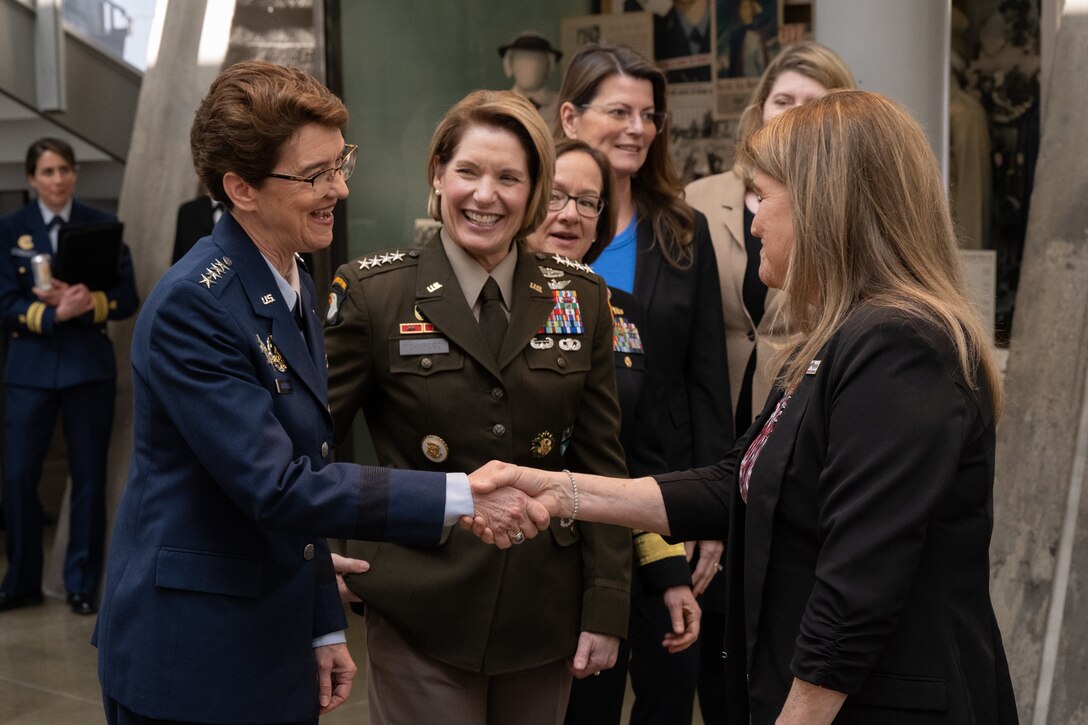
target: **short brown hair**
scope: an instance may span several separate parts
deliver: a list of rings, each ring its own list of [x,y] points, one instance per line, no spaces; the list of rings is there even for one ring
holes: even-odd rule
[[[75,170],[77,164],[72,146],[62,139],[50,137],[44,137],[33,142],[28,149],[26,157],[25,167],[27,176],[33,176],[36,172],[36,167],[39,160],[44,153],[51,152],[58,154]]]
[[[311,124],[340,129],[346,126],[349,114],[342,101],[311,75],[301,70],[259,61],[244,61],[231,66],[222,72],[212,84],[196,113],[189,138],[195,171],[213,199],[232,205],[224,190],[222,177],[229,172],[234,172],[248,183],[259,188],[278,162],[282,148],[301,127]]]
[[[428,212],[435,221],[442,221],[440,199],[432,184],[439,167],[452,159],[465,133],[473,127],[489,127],[509,131],[519,140],[526,155],[531,188],[529,201],[517,237],[522,238],[536,229],[545,217],[552,187],[554,172],[555,151],[547,126],[534,106],[519,94],[509,91],[491,91],[479,90],[469,94],[450,108],[436,127],[427,160],[427,178],[429,191]]]

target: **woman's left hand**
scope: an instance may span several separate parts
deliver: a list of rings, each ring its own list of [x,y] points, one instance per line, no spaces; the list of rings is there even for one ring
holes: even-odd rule
[[[697,542],[699,550],[699,560],[692,574],[692,590],[696,596],[701,595],[707,588],[716,574],[722,570],[720,562],[724,549],[723,541],[706,540]]]
[[[620,640],[619,636],[583,631],[580,635],[576,653],[568,662],[568,668],[575,678],[579,679],[598,674],[601,670],[608,669],[614,666],[617,658]]]

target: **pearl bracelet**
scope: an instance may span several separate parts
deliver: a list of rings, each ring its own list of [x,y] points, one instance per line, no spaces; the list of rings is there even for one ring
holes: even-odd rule
[[[572,526],[577,516],[579,507],[579,501],[577,484],[573,475],[568,469],[563,469],[563,473],[567,475],[571,483],[573,492],[573,510],[570,518],[560,518],[559,524],[566,529]]]

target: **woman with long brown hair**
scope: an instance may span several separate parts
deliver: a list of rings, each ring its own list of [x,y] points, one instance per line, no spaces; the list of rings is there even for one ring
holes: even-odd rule
[[[642,335],[657,353],[653,385],[660,393],[658,405],[636,425],[653,430],[660,437],[670,469],[707,465],[721,458],[734,441],[729,407],[729,383],[717,267],[704,216],[684,202],[681,183],[668,158],[666,79],[660,70],[637,52],[622,46],[588,45],[572,58],[561,85],[555,137],[578,139],[607,154],[616,176],[617,233],[593,265],[610,286],[632,293],[647,312]],[[651,642],[632,642],[632,648],[661,658],[642,669],[636,654],[631,671],[636,694],[634,722],[674,722],[689,719],[698,663],[696,647],[682,654],[666,655],[658,637]],[[704,592],[719,569],[721,542],[701,542],[692,585],[697,594]],[[635,604],[645,618],[653,618],[662,634],[672,627],[661,597],[649,594]],[[580,691],[595,685],[576,683],[573,716],[579,707]],[[720,592],[711,589],[708,599],[720,599]]]

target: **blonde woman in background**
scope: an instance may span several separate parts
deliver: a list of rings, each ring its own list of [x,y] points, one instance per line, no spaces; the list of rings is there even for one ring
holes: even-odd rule
[[[784,320],[777,316],[783,302],[778,290],[769,290],[758,276],[760,243],[751,233],[752,217],[759,205],[752,186],[754,171],[743,162],[738,162],[731,171],[697,180],[686,186],[686,198],[689,204],[706,215],[718,266],[729,363],[731,400],[736,431],[744,431],[759,411],[770,390],[774,372],[769,363],[774,344],[782,342]],[[805,41],[787,47],[771,62],[761,77],[740,120],[738,145],[769,121],[785,111],[825,95],[831,89],[856,87],[853,76],[841,58],[831,49],[813,42]]]

